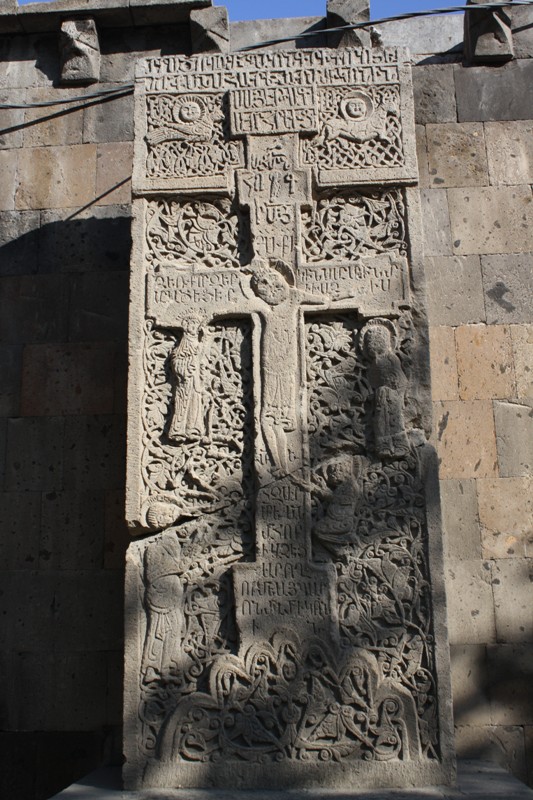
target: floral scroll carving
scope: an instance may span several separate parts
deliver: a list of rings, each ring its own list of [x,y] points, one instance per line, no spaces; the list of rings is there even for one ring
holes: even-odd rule
[[[349,192],[336,193],[321,197],[313,208],[302,212],[303,241],[302,246],[304,259],[309,263],[314,263],[332,260],[349,260],[359,255],[393,252],[405,253],[405,209],[402,193],[396,189],[391,191]]]
[[[154,267],[177,260],[183,265],[199,263],[208,267],[231,266],[238,266],[246,260],[249,249],[246,222],[241,214],[233,208],[228,200],[222,199],[209,202],[196,200],[175,201],[162,199],[151,202],[147,209],[146,238],[148,249],[147,260]]]

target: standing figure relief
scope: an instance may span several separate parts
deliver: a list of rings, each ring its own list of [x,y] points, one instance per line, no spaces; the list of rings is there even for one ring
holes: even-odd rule
[[[360,341],[363,354],[370,362],[367,372],[369,382],[374,391],[374,420],[375,452],[380,457],[403,457],[409,453],[409,442],[405,428],[404,413],[405,396],[408,380],[403,370],[400,359],[395,350],[397,335],[393,321],[377,318],[366,324],[360,333]]]
[[[203,392],[203,380],[202,360],[204,349],[204,322],[201,316],[191,314],[182,324],[183,332],[181,340],[171,352],[170,361],[172,372],[176,380],[174,395],[174,409],[168,433],[169,438],[176,442],[191,441],[201,441],[205,435],[205,414]]]

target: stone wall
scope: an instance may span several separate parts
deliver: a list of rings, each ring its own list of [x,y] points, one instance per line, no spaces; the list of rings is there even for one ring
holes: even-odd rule
[[[129,97],[60,108],[0,110],[0,443],[2,612],[0,734],[6,764],[0,779],[0,794],[30,800],[47,797],[106,758],[120,760],[123,565],[128,536],[123,517],[126,358],[133,102]],[[533,619],[533,532],[531,486],[533,479],[533,313],[530,295],[533,285],[533,98],[533,60],[523,57],[502,67],[462,67],[458,17],[447,24],[433,22],[432,50],[447,49],[452,55],[432,59],[427,53],[428,25],[413,27],[417,127],[426,242],[435,410],[435,436],[440,456],[445,524],[450,628],[459,755],[497,759],[522,779],[533,780]],[[0,37],[0,102],[24,103],[81,94],[88,90],[58,88],[59,62],[56,32],[46,31]],[[109,27],[100,30],[102,62],[100,89],[131,80],[135,59],[145,54],[188,51],[187,26]],[[234,26],[237,44],[247,44],[253,25]],[[296,30],[321,23],[305,19]]]
[[[463,68],[459,63],[416,67],[418,142],[426,245],[434,409],[434,436],[439,455],[447,566],[447,590],[457,748],[459,756],[497,759],[523,780],[532,782],[533,738],[533,518],[532,495],[533,465],[533,253],[533,121],[533,98],[522,82],[533,78],[533,61],[522,60],[500,67]]]

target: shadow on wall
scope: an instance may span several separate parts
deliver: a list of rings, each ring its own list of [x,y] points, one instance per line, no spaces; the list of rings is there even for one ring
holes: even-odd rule
[[[119,762],[121,752],[124,552],[130,539],[124,521],[125,423],[130,216],[129,206],[97,206],[69,219],[69,211],[3,212],[0,216],[0,357],[3,369],[0,396],[0,433],[6,432],[5,471],[0,509],[3,610],[8,621],[2,634],[0,733],[5,760],[0,773],[0,796],[28,800],[43,800],[98,766],[103,760]]]

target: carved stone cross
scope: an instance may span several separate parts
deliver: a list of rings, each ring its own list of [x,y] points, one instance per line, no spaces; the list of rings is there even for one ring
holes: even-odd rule
[[[396,49],[350,49],[156,58],[143,63],[138,76],[134,187],[137,196],[132,285],[128,500],[128,520],[150,536],[131,546],[129,558],[130,627],[128,631],[126,779],[129,786],[276,786],[422,784],[448,781],[451,765],[446,665],[441,646],[443,632],[438,535],[426,493],[434,468],[425,434],[429,408],[424,302],[417,244],[419,217],[416,192],[408,188],[417,178],[409,69],[406,54]]]

